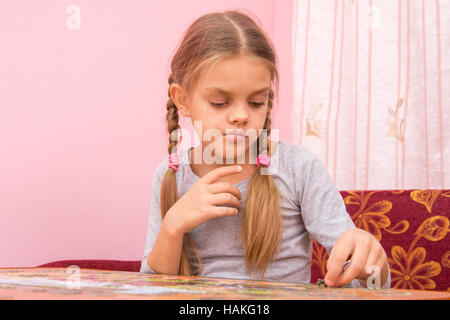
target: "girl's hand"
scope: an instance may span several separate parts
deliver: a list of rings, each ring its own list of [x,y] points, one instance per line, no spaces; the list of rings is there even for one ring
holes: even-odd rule
[[[360,281],[362,285],[366,286],[366,280],[372,275],[380,277],[380,286],[384,284],[387,279],[388,274],[387,261],[387,256],[379,241],[371,234],[361,229],[355,228],[343,233],[337,240],[331,251],[327,264],[327,273],[325,277],[325,283],[329,286],[341,286],[346,285],[356,278]],[[348,268],[341,274],[344,264],[351,255],[351,262]],[[377,276],[376,272],[380,272]]]
[[[220,178],[233,174],[239,173],[238,166],[225,166],[213,170],[195,182],[192,186],[168,211],[164,218],[164,222],[169,223],[176,233],[183,234],[190,231],[210,219],[223,216],[232,216],[237,214],[240,204],[241,194],[239,189],[235,186],[227,182],[217,182]],[[218,205],[229,205],[229,207]]]

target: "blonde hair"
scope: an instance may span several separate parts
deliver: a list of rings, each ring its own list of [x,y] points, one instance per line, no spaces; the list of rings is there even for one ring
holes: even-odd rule
[[[168,79],[169,85],[169,98],[166,105],[169,137],[168,155],[177,149],[178,139],[172,139],[172,134],[180,131],[178,110],[170,95],[170,85],[177,83],[189,90],[196,81],[203,69],[227,57],[242,55],[261,58],[270,71],[271,75],[271,83],[275,81],[276,91],[278,97],[279,77],[276,65],[276,55],[269,39],[258,25],[246,14],[234,10],[221,13],[217,12],[204,15],[197,19],[187,30],[171,62],[171,74]],[[248,184],[247,190],[240,215],[241,236],[245,255],[244,259],[248,274],[257,273],[259,277],[263,279],[267,267],[277,254],[281,245],[282,233],[282,224],[280,212],[280,198],[279,191],[271,175],[261,175],[261,167],[258,167]],[[162,220],[170,208],[179,199],[176,180],[176,170],[169,168],[164,175],[162,181],[160,198]],[[203,268],[198,248],[189,234],[185,232],[179,270],[179,275],[194,275],[194,271],[190,260],[188,251],[193,250],[200,266],[199,276]],[[271,87],[268,98],[268,109],[263,129],[263,134],[258,138],[257,149],[257,154],[272,154],[271,145],[268,141],[271,129],[271,120],[270,116],[273,104],[274,92]],[[264,150],[266,145],[269,150]]]

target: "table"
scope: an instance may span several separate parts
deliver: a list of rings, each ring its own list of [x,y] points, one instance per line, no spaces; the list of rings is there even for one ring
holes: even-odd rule
[[[328,288],[313,284],[298,284],[278,282],[217,278],[176,276],[170,275],[146,274],[135,272],[82,269],[75,267],[67,268],[28,268],[0,269],[0,299],[27,300],[98,300],[126,300],[131,299],[135,300],[148,299],[156,300],[160,299],[169,300],[181,299],[186,300],[198,299],[263,300],[316,300],[320,299],[381,300],[450,299],[450,292],[387,289],[347,288]]]

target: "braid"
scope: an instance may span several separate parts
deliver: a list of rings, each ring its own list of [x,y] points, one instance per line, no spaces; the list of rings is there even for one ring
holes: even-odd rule
[[[261,145],[261,147],[258,154],[270,154],[270,146],[268,143],[268,137],[270,136],[271,130],[271,113],[273,104],[274,94],[273,90],[271,88],[269,93],[268,100],[267,106],[268,104],[268,109],[263,129],[265,129],[266,133],[263,132],[262,137],[263,140],[264,138],[264,141],[260,141]],[[265,149],[266,145],[269,150],[265,150],[266,148]]]
[[[261,175],[262,166],[259,166],[249,184],[240,219],[242,241],[245,249],[245,263],[249,274],[257,270],[263,278],[266,268],[278,252],[281,245],[282,236],[281,231],[282,227],[282,223],[280,211],[280,193],[271,175]],[[269,93],[268,102],[268,109],[262,133],[259,138],[259,143],[258,154],[271,154],[271,146],[268,142],[268,137],[271,131],[271,112],[273,105],[274,93],[272,88]],[[261,221],[266,221],[266,223],[261,223]]]
[[[166,104],[167,113],[166,118],[168,125],[169,138],[168,153],[171,154],[177,152],[178,136],[174,137],[172,136],[176,133],[178,133],[178,129],[180,129],[179,123],[179,117],[178,110],[170,94],[170,87],[174,80],[171,74],[169,77],[169,87],[168,94],[169,98]]]
[[[168,151],[169,155],[177,153],[178,145],[180,141],[178,134],[180,132],[179,117],[178,109],[170,94],[170,86],[175,82],[171,73],[168,80],[169,84],[168,94],[169,98],[166,104],[167,114],[166,113],[167,126],[169,134],[169,142]],[[170,207],[179,199],[176,180],[176,170],[170,167],[166,172],[162,182],[160,199],[161,207],[161,215],[163,220]],[[183,237],[183,245],[180,260],[180,264],[178,274],[183,275],[193,275],[193,270],[188,253],[193,251],[200,265],[200,275],[202,271],[202,263],[199,255],[197,246],[190,235],[187,232]]]
[[[268,99],[268,110],[264,126],[267,130],[267,135],[270,136],[271,128],[271,117],[270,117],[273,105],[274,93],[272,89],[270,89]]]

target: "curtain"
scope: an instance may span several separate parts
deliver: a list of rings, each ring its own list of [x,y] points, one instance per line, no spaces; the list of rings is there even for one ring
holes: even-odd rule
[[[294,92],[292,113],[293,142],[306,147],[320,157],[339,190],[426,189],[450,189],[450,53],[450,0],[294,0],[293,36],[292,41],[294,64]]]

